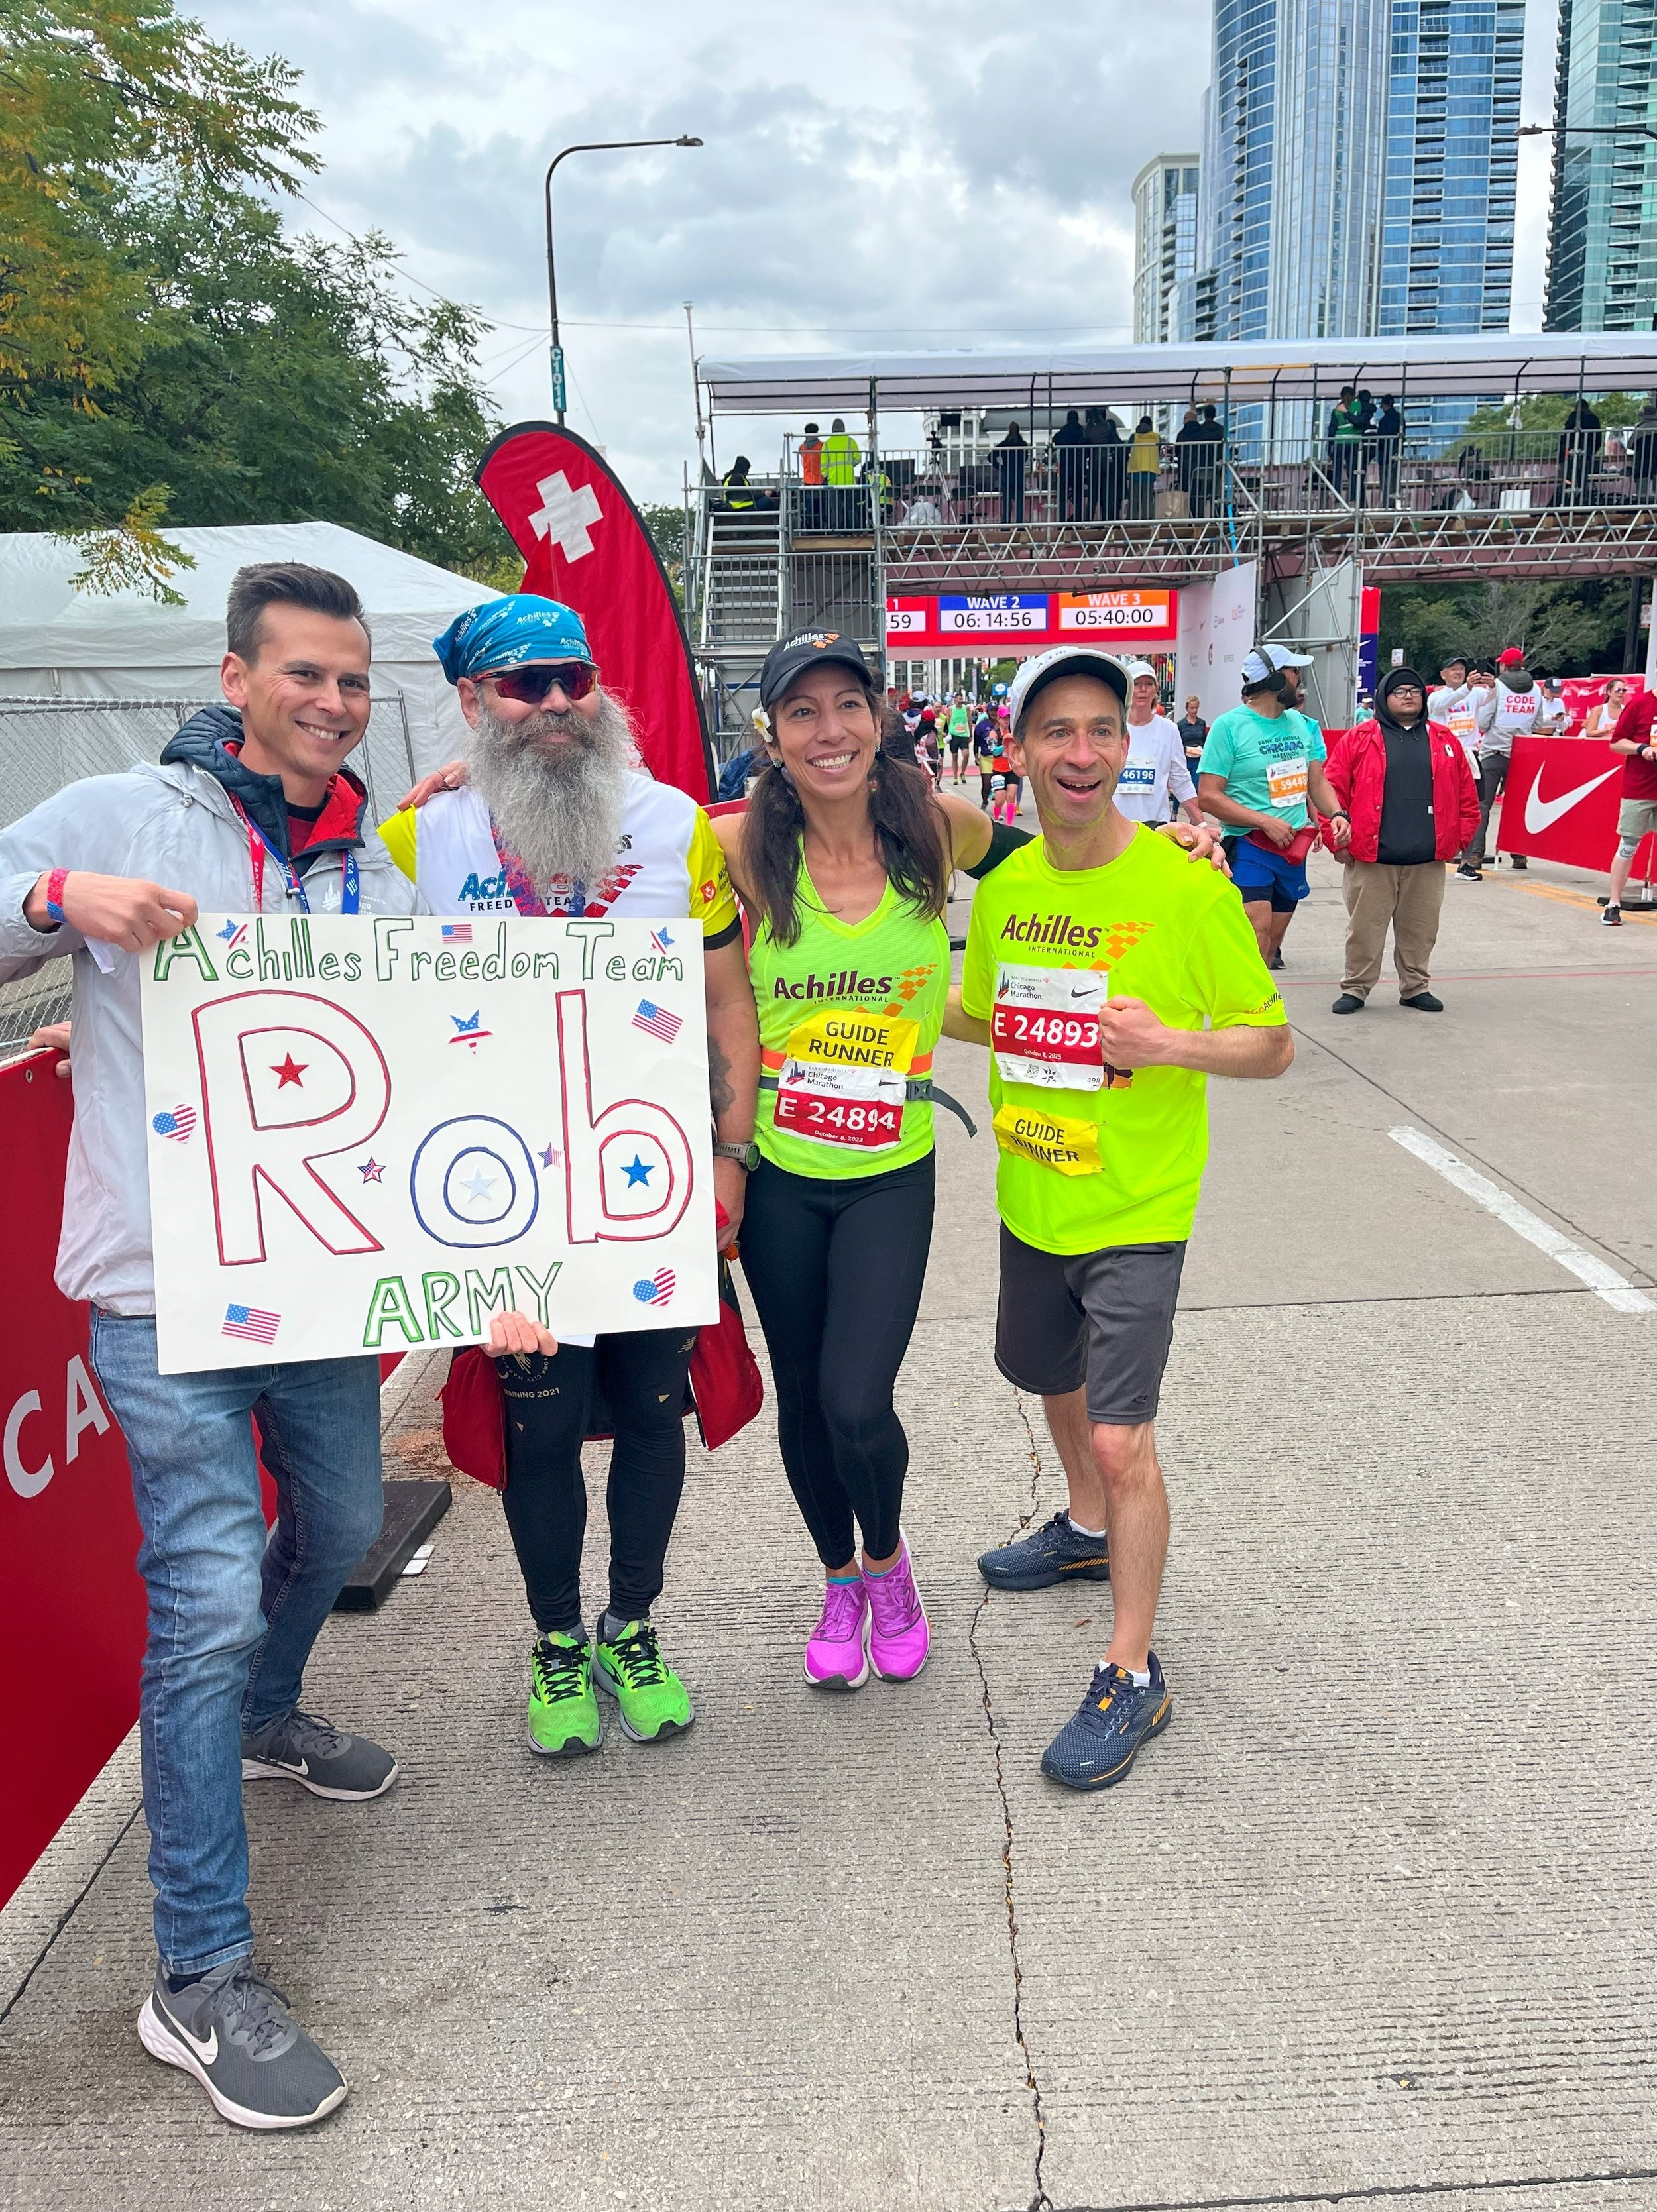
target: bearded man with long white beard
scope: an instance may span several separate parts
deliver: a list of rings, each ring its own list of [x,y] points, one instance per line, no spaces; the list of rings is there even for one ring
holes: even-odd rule
[[[700,929],[703,939],[716,1199],[726,1218],[719,1242],[728,1246],[741,1218],[746,1173],[758,1158],[752,1139],[760,1048],[736,904],[719,844],[706,815],[686,794],[639,771],[624,708],[604,693],[579,616],[559,603],[520,594],[472,609],[435,643],[471,731],[466,781],[382,824],[381,836],[435,915],[634,915]],[[685,1388],[697,1332],[682,1327],[560,1340],[557,1352],[496,1360],[508,1407],[504,1508],[536,1626],[527,1711],[532,1747],[551,1757],[596,1750],[602,1728],[594,1685],[615,1698],[621,1728],[635,1741],[655,1742],[690,1725],[693,1707],[683,1682],[662,1656],[652,1616],[685,1478]],[[580,1576],[588,1506],[580,1454],[600,1395],[614,1437],[606,1493],[612,1546],[607,1604],[591,1641],[582,1621]]]

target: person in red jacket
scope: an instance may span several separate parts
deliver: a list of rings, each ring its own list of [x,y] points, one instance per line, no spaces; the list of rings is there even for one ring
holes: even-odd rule
[[[1378,688],[1375,715],[1336,739],[1325,766],[1328,781],[1350,822],[1350,844],[1345,854],[1344,896],[1349,915],[1343,988],[1331,1009],[1342,1015],[1361,1012],[1380,976],[1389,923],[1403,1006],[1421,1012],[1442,1012],[1442,1001],[1429,990],[1429,963],[1435,940],[1448,863],[1453,862],[1479,825],[1479,799],[1463,745],[1447,727],[1427,719],[1425,684],[1416,670],[1391,669]]]

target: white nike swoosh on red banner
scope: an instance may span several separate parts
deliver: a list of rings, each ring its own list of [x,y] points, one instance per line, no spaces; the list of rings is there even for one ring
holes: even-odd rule
[[[1524,810],[1524,825],[1526,832],[1533,836],[1543,833],[1595,789],[1619,771],[1615,767],[1553,799],[1543,800],[1539,796],[1540,770],[1527,793]]]

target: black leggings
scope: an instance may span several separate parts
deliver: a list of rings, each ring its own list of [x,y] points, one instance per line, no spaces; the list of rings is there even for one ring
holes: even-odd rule
[[[534,1353],[496,1361],[505,1399],[507,1478],[503,1501],[533,1616],[540,1631],[576,1632],[582,1625],[580,1574],[588,1506],[580,1452],[594,1413],[595,1386],[602,1392],[613,1437],[606,1495],[611,1534],[609,1608],[625,1620],[646,1615],[662,1587],[665,1559],[681,1494],[686,1462],[683,1422],[687,1372],[697,1332],[682,1328],[601,1335],[594,1347],[564,1345],[551,1358]]]
[[[763,1161],[749,1179],[741,1237],[741,1261],[770,1353],[776,1386],[780,1449],[790,1486],[825,1568],[838,1570],[855,1556],[854,1516],[866,1553],[879,1559],[897,1552],[909,1444],[892,1406],[892,1390],[915,1325],[927,1263],[934,1211],[935,1158],[929,1155],[899,1169],[849,1180],[808,1178]]]

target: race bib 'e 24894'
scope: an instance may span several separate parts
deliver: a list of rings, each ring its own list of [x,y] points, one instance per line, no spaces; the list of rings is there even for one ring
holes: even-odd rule
[[[1097,1091],[1105,1084],[1099,1016],[1108,995],[1108,975],[1098,970],[1042,968],[1004,964],[999,968],[991,1023],[992,1045],[1002,1081],[1057,1090]]]

